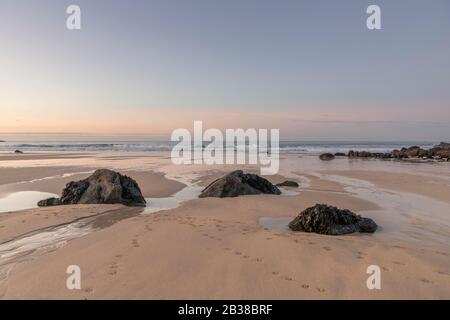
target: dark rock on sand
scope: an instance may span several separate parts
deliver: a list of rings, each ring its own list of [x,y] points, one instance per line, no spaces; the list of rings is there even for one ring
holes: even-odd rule
[[[335,207],[322,204],[317,204],[314,206],[306,209],[299,214],[294,220],[289,223],[289,228],[294,231],[314,232],[315,233],[330,235],[339,235],[357,232],[374,233],[377,228],[377,224],[371,219],[362,217],[346,209],[342,210]]]
[[[338,152],[333,155],[336,156],[342,157],[347,156],[346,154],[341,152]]]
[[[50,199],[44,200],[39,202],[40,206],[52,205],[85,204],[123,204],[129,206],[145,206],[146,202],[136,181],[131,178],[114,171],[106,169],[95,170],[94,174],[84,180],[68,183],[62,193],[61,199],[58,199],[59,203],[55,200]]]
[[[431,156],[441,158],[446,158],[447,160],[447,162],[450,158],[450,143],[441,142],[440,144],[435,146],[429,150]]]
[[[58,198],[53,198],[55,197],[39,201],[38,204],[39,207],[54,206],[60,205],[62,204],[60,199]]]
[[[234,197],[244,195],[271,194],[280,195],[281,191],[269,181],[255,174],[246,174],[241,170],[236,170],[223,177],[216,180],[206,187],[199,196],[200,198],[209,197],[217,197],[221,198],[226,197]]]
[[[350,150],[348,154],[348,157],[357,157],[370,158],[375,156],[371,153],[366,151],[356,151]]]
[[[23,154],[23,152],[19,150],[15,150],[14,153],[17,154]]]
[[[413,147],[403,148],[399,152],[404,154],[408,157],[422,157],[426,155],[427,155],[428,151],[419,147],[420,146],[411,146]]]
[[[287,180],[281,183],[275,185],[277,186],[282,187],[299,187],[299,184],[298,183],[294,181]]]
[[[336,157],[333,154],[329,153],[325,153],[323,154],[322,154],[318,157],[322,160],[327,161],[332,160]]]

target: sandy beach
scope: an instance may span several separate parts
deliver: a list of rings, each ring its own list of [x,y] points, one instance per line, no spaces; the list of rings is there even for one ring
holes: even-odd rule
[[[300,188],[282,188],[282,196],[270,195],[241,196],[236,198],[197,198],[199,191],[210,182],[237,168],[232,166],[173,165],[167,152],[143,153],[62,153],[23,155],[0,154],[0,298],[6,299],[450,299],[450,166],[446,163],[415,164],[391,161],[338,158],[326,163],[311,155],[281,154],[279,175],[265,177],[274,184],[288,179],[299,182]],[[67,182],[85,178],[98,168],[114,169],[137,180],[148,203],[146,208],[135,208],[118,205],[75,205],[39,208],[35,205],[24,210],[10,210],[21,201],[49,194],[59,195]],[[380,227],[376,233],[333,236],[288,231],[287,225],[299,212],[317,203],[325,203],[350,210],[376,221]],[[366,285],[368,265],[378,265],[382,271],[381,290],[369,290]],[[67,290],[68,265],[78,265],[81,270],[81,290]],[[258,173],[257,167],[245,166],[244,171]]]

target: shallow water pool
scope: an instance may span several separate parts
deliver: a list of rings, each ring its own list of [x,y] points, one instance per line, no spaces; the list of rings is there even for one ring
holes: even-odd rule
[[[22,191],[9,194],[4,197],[0,198],[0,213],[29,209],[38,207],[37,205],[38,201],[49,198],[53,197],[57,197],[57,195],[52,193],[41,192],[35,191]]]

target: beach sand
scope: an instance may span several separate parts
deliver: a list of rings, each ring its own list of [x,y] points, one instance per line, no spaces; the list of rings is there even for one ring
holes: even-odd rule
[[[80,205],[38,208],[0,214],[0,298],[5,299],[450,299],[450,166],[446,164],[411,164],[377,160],[373,161],[338,159],[326,163],[313,156],[294,155],[282,155],[279,175],[267,178],[274,183],[289,179],[299,181],[299,189],[284,189],[284,196],[262,195],[231,198],[195,198],[180,203],[178,207],[151,213],[144,208],[130,208],[119,205]],[[150,205],[153,198],[170,199],[181,190],[205,185],[237,167],[233,166],[174,166],[166,153],[155,154],[105,154],[41,156],[37,159],[25,159],[19,155],[0,160],[0,210],[2,197],[21,191],[39,191],[59,194],[67,181],[84,178],[97,168],[111,168],[136,178]],[[348,209],[375,220],[381,227],[375,234],[356,234],[341,236],[329,236],[288,231],[285,225],[301,211],[316,203],[325,203]],[[372,264],[381,268],[381,290],[369,290],[366,285],[367,269]],[[77,264],[81,269],[81,290],[68,290],[66,268]],[[243,167],[247,171],[258,173],[256,167]]]

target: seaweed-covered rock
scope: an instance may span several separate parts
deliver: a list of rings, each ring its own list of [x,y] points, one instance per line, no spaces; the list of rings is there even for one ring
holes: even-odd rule
[[[339,235],[357,232],[373,233],[377,230],[377,224],[371,219],[362,217],[346,209],[342,210],[335,207],[323,204],[317,204],[314,206],[306,209],[299,214],[294,220],[289,223],[289,228],[294,231],[314,232],[315,233],[330,235]]]
[[[269,194],[280,195],[281,191],[269,181],[255,174],[246,174],[241,170],[236,170],[223,177],[216,180],[206,187],[199,196],[200,198],[209,197],[217,197],[221,198],[226,197],[235,197],[243,195]]]
[[[136,181],[129,177],[108,169],[101,169],[95,171],[91,176],[83,180],[68,183],[63,191],[60,199],[53,198],[41,201],[37,204],[41,206],[77,204],[123,204],[129,206],[145,206],[146,202]]]

